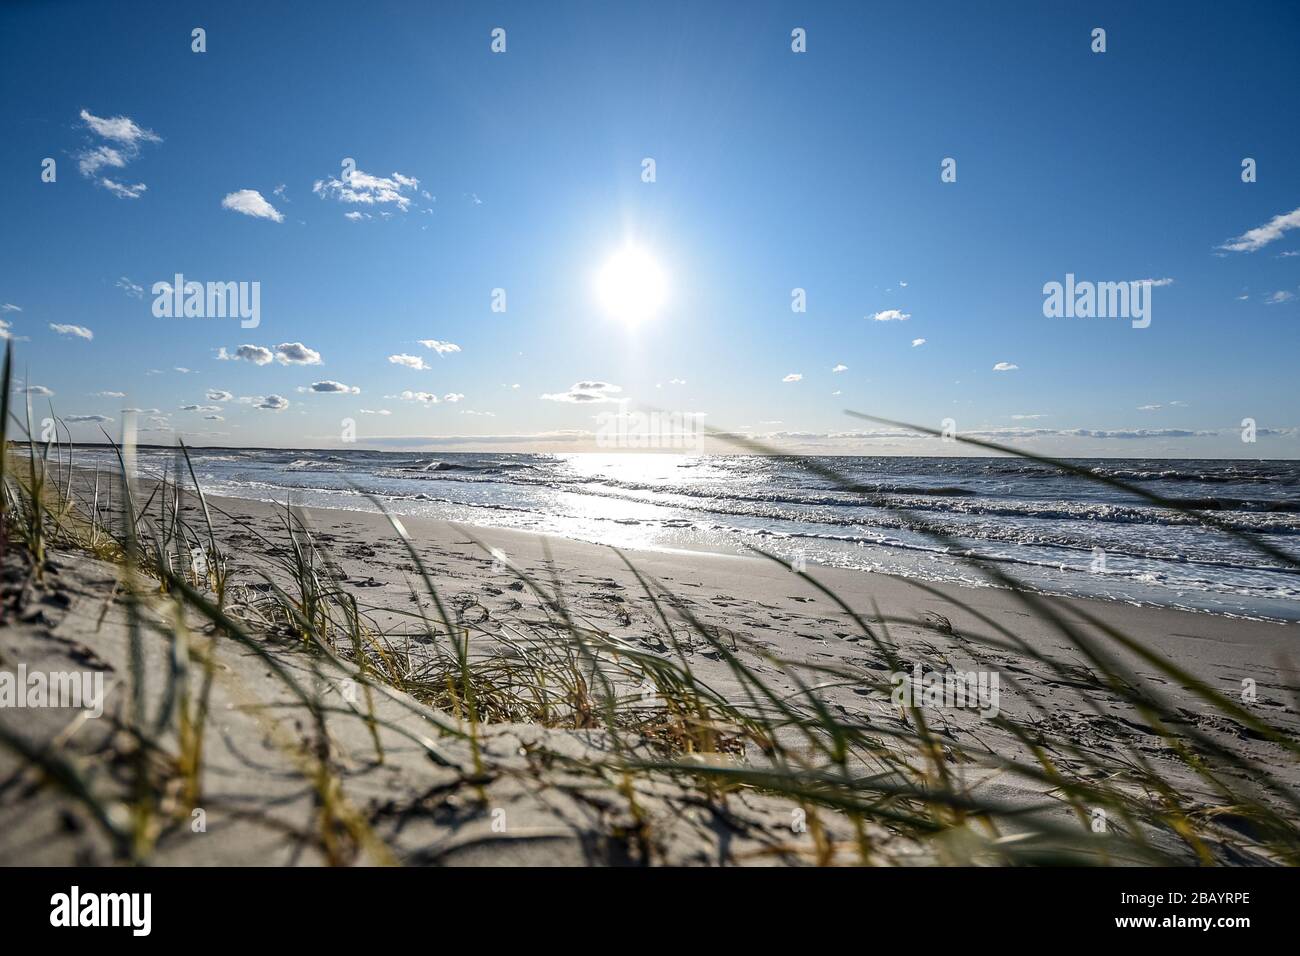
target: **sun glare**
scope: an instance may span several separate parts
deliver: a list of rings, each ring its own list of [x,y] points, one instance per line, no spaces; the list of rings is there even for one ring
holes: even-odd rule
[[[611,256],[601,268],[596,277],[596,294],[603,309],[612,317],[629,324],[635,324],[654,316],[663,305],[667,295],[667,281],[665,273],[654,259],[643,249],[634,245],[627,245]]]

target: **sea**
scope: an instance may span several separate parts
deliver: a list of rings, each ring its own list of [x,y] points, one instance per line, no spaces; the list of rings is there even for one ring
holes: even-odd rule
[[[631,549],[744,553],[753,547],[814,568],[821,565],[978,586],[991,582],[968,558],[976,555],[1027,586],[1050,593],[1288,622],[1300,621],[1300,570],[1252,545],[1257,540],[1300,561],[1300,462],[1247,460],[1073,459],[1091,476],[1107,476],[1206,514],[1247,540],[1124,490],[1022,459],[995,457],[783,457],[633,453],[527,454],[191,448],[194,470],[207,493],[320,508],[374,510],[373,496],[394,514],[542,533]],[[176,456],[173,450],[141,448],[137,465],[142,476],[175,472]],[[113,465],[110,451],[78,448],[77,463]]]

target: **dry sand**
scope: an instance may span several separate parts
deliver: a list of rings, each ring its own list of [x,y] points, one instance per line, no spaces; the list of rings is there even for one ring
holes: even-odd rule
[[[450,720],[395,692],[376,701],[386,759],[379,765],[366,723],[338,719],[329,726],[342,785],[339,816],[357,821],[367,837],[345,852],[343,862],[506,864],[802,862],[812,858],[811,835],[791,827],[792,803],[755,794],[729,797],[724,810],[704,804],[668,781],[639,781],[635,820],[618,782],[576,771],[591,754],[611,745],[600,733],[511,725],[486,728],[482,758],[491,773],[470,785],[474,757],[464,740],[437,734],[437,722]],[[1073,645],[1010,591],[925,585],[883,575],[810,566],[807,571],[866,619],[883,619],[906,667],[994,669],[1001,675],[1001,710],[1100,754],[1132,746],[1191,795],[1204,787],[1175,761],[1139,714],[1105,688]],[[259,656],[229,642],[219,650],[203,788],[205,829],[176,824],[158,835],[154,861],[165,864],[312,864],[330,861],[329,840],[321,838],[321,794],[301,772],[310,743],[304,714]],[[586,543],[406,518],[403,525],[460,620],[533,626],[543,617],[538,597],[519,584],[515,568],[558,585],[574,618],[651,652],[670,656],[657,612],[642,585],[614,551]],[[86,720],[70,710],[47,709],[0,715],[35,747],[57,742],[101,791],[125,794],[130,779],[113,716],[126,706],[127,630],[114,567],[80,555],[59,554],[47,589],[27,595],[15,621],[0,629],[0,669],[109,669],[108,719]],[[799,576],[768,560],[710,554],[639,552],[627,555],[660,601],[728,637],[758,672],[794,695],[798,688],[765,654],[809,664],[850,664],[880,672],[888,667],[850,618]],[[1253,679],[1260,715],[1293,732],[1297,729],[1295,626],[1055,597],[1049,603],[1095,636],[1082,614],[1114,627],[1233,698]],[[380,514],[315,509],[307,517],[341,584],[386,627],[410,630],[410,647],[418,654],[423,630],[410,615],[422,592],[408,554]],[[80,807],[46,787],[8,753],[0,750],[0,864],[111,862],[112,848]],[[239,568],[270,568],[261,534],[275,539],[281,520],[272,504],[216,498],[219,538]],[[1147,664],[1127,654],[1136,671],[1184,705],[1184,719],[1266,767],[1283,765],[1275,748],[1186,695]],[[1024,745],[969,710],[935,712],[942,733],[970,748],[1023,759]],[[877,722],[899,719],[887,697],[843,681],[823,680],[822,694],[839,716]],[[985,793],[1012,805],[1056,805],[1051,797],[999,772],[971,766],[962,771]],[[879,831],[871,833],[880,863],[943,863],[943,850]],[[726,695],[740,692],[727,665],[698,641],[686,652],[692,672]],[[267,641],[275,660],[315,685],[330,687],[334,676],[291,648]],[[1016,650],[985,647],[997,627],[1067,666],[1064,676]],[[155,635],[145,642],[152,701],[161,693],[169,650]],[[535,760],[538,751],[570,755],[573,763]],[[16,582],[10,574],[5,600],[12,609]]]

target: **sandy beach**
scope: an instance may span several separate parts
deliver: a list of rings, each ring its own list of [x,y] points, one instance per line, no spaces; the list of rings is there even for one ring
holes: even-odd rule
[[[1252,788],[1252,764],[1298,784],[1296,762],[1283,747],[1204,703],[1144,655],[1174,665],[1291,735],[1299,727],[1293,649],[1295,626],[1079,599],[1041,598],[1000,589],[929,585],[886,575],[808,565],[805,577],[770,559],[689,552],[630,552],[533,534],[407,518],[401,522],[444,607],[437,609],[405,544],[383,514],[313,508],[297,514],[318,552],[319,569],[358,610],[409,674],[421,671],[443,614],[469,637],[470,658],[480,664],[528,655],[528,642],[560,641],[564,625],[613,643],[631,658],[677,663],[718,696],[744,706],[760,680],[778,701],[809,694],[843,725],[909,733],[914,721],[880,683],[901,667],[911,680],[957,672],[995,675],[994,691],[971,706],[922,706],[953,780],[979,801],[1001,808],[998,836],[1051,841],[1057,828],[1093,833],[1102,862],[1126,862],[1104,844],[1105,833],[1047,779],[1031,779],[1010,765],[1048,760],[1056,773],[1096,777],[1099,766],[1147,765],[1189,804],[1208,808],[1222,804],[1211,777],[1193,773],[1130,695],[1118,692],[1043,606],[1169,704],[1168,714],[1241,757],[1239,766],[1213,765],[1231,785]],[[173,780],[149,839],[151,858],[160,864],[577,864],[932,863],[981,861],[956,835],[924,840],[913,830],[814,809],[761,787],[725,787],[709,801],[671,772],[618,777],[604,762],[643,747],[650,763],[663,758],[644,734],[616,740],[592,718],[586,727],[504,721],[475,724],[396,689],[355,683],[355,672],[245,615],[256,649],[219,636],[191,611],[184,616],[189,642],[214,664],[198,806],[188,812]],[[10,626],[0,629],[0,667],[55,672],[93,667],[108,674],[102,720],[73,709],[33,709],[9,725],[34,752],[60,751],[88,785],[127,800],[138,749],[122,729],[130,700],[131,619],[120,568],[84,554],[54,551],[43,584],[27,587],[11,561],[4,600]],[[107,863],[117,851],[84,803],[42,784],[42,775],[6,750],[0,762],[0,863]],[[275,585],[293,590],[283,562],[293,551],[283,507],[240,499],[211,498],[216,538],[241,601]],[[176,626],[156,603],[141,611],[148,711],[172,694]],[[324,790],[309,768],[321,745],[309,712],[275,671],[294,674],[326,703],[332,781]],[[703,765],[763,769],[772,756],[740,733],[733,744],[677,756]],[[1194,863],[1196,852],[1170,835],[1137,825],[1159,852]],[[626,682],[617,692],[653,711],[655,691]],[[1228,862],[1263,863],[1269,857],[1236,846],[1215,851]],[[815,746],[788,726],[786,747],[816,763]],[[1254,825],[1220,810],[1221,822],[1250,842]],[[162,747],[147,754],[165,781],[173,769]],[[202,511],[191,494],[179,513],[200,528]],[[1118,650],[1107,629],[1134,641]]]

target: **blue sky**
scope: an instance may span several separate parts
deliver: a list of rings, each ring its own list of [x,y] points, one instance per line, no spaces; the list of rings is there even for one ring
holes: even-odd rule
[[[0,7],[0,62],[6,226],[0,233],[0,303],[23,372],[64,417],[101,416],[115,435],[128,407],[139,408],[144,440],[168,441],[173,430],[195,444],[339,446],[343,418],[356,420],[358,446],[582,450],[610,397],[687,413],[803,451],[946,453],[938,442],[873,435],[844,408],[956,430],[1068,455],[1300,456],[1295,368],[1300,318],[1300,14],[1294,4],[1090,4],[1088,12],[1061,3],[707,4],[313,4],[310,13],[275,4],[63,3]],[[667,277],[668,297],[657,314],[632,326],[609,315],[593,291],[593,275],[629,240],[652,256]],[[1149,328],[1124,318],[1045,318],[1042,286],[1070,274],[1100,283],[1156,278]],[[155,318],[151,288],[179,272],[189,280],[260,282],[260,326],[244,330],[234,318]],[[283,357],[319,357],[319,365],[217,357],[296,343]],[[346,157],[369,179],[335,185]],[[1092,28],[1106,28],[1106,53],[1090,51]],[[206,29],[207,53],[191,52],[192,28]],[[1242,158],[1257,160],[1257,182],[1241,182]],[[793,28],[807,30],[807,53],[791,52]],[[1242,419],[1256,420],[1258,441],[1241,443]],[[940,182],[940,163],[955,158],[957,182]],[[791,311],[793,288],[806,289],[807,312]],[[506,53],[489,49],[495,27],[506,29]],[[75,438],[96,438],[97,423],[73,424]],[[425,370],[393,364],[392,355],[418,356]],[[43,158],[56,160],[57,180],[42,182]],[[506,289],[506,312],[491,311],[495,288]],[[643,158],[655,159],[655,182],[642,182]],[[348,392],[312,391],[321,382],[343,383]],[[421,340],[460,346],[438,354]]]

